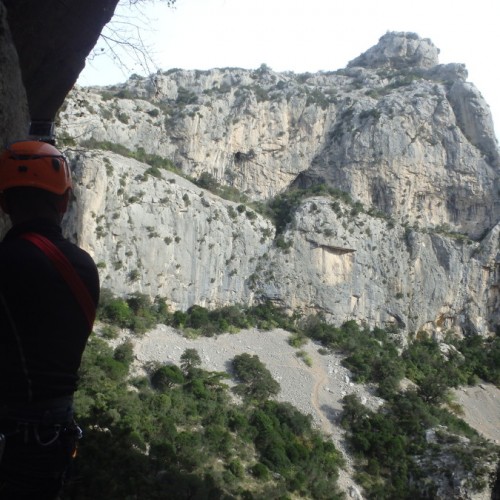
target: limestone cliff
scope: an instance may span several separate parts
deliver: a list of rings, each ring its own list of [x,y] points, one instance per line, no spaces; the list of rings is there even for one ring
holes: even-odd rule
[[[193,304],[209,307],[251,300],[246,283],[248,276],[253,272],[257,261],[272,244],[274,229],[271,223],[251,210],[240,213],[237,204],[223,200],[197,187],[180,176],[164,171],[156,176],[148,175],[146,166],[134,160],[110,153],[91,153],[72,154],[77,182],[75,190],[78,203],[74,204],[66,219],[66,229],[75,240],[93,255],[98,265],[103,285],[120,294],[126,294],[134,290],[154,296],[159,295],[167,298],[174,308],[184,309]]]
[[[314,74],[276,73],[264,65],[255,71],[234,68],[199,71],[172,70],[145,78],[134,76],[116,87],[73,89],[59,115],[59,134],[72,149],[105,148],[142,158],[168,158],[184,175],[195,179],[210,173],[219,184],[240,190],[251,200],[264,202],[281,193],[325,185],[324,195],[306,198],[293,207],[287,225],[280,227],[276,239],[272,224],[250,208],[220,199],[173,173],[143,175],[148,167],[108,152],[73,154],[79,203],[66,224],[69,232],[80,234],[81,244],[92,251],[103,268],[104,284],[122,293],[133,289],[163,296],[181,310],[195,303],[212,307],[268,297],[291,309],[322,312],[336,323],[351,318],[371,324],[395,323],[406,331],[456,329],[484,333],[494,331],[499,325],[499,231],[500,209],[499,180],[500,156],[488,107],[460,64],[439,65],[436,46],[412,33],[388,33],[372,48],[354,60],[344,70]]]

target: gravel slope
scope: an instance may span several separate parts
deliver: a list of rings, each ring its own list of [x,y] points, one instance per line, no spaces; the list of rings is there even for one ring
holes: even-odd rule
[[[493,385],[484,383],[477,386],[471,387],[463,387],[456,390],[454,392],[456,402],[462,407],[464,413],[462,417],[469,425],[475,429],[486,438],[500,445],[500,389]]]
[[[287,343],[290,333],[283,330],[262,331],[255,329],[244,330],[236,334],[224,334],[209,338],[203,337],[192,339],[183,338],[175,329],[163,325],[159,325],[139,338],[131,337],[135,342],[136,366],[138,370],[147,361],[179,364],[182,353],[188,348],[197,348],[204,369],[212,371],[227,371],[233,357],[244,352],[258,356],[282,387],[277,400],[289,402],[303,412],[312,416],[314,422],[334,443],[346,459],[346,466],[339,479],[339,486],[346,492],[348,497],[361,499],[360,489],[352,479],[352,462],[346,453],[342,430],[337,423],[342,408],[341,400],[347,394],[357,394],[368,408],[376,409],[383,401],[371,394],[369,387],[352,383],[348,370],[341,365],[341,356],[333,354],[321,355],[317,352],[320,346],[310,341],[302,348],[312,359],[312,367],[307,366],[296,354],[297,350]],[[457,403],[463,406],[465,420],[486,437],[496,442],[500,441],[500,390],[490,385],[481,385],[473,388],[463,388],[455,391]],[[114,344],[122,342],[128,335],[124,334]],[[228,386],[233,383],[228,379]]]
[[[188,339],[180,335],[175,329],[163,325],[159,325],[139,338],[125,334],[113,342],[114,346],[130,337],[135,343],[136,368],[140,369],[143,364],[150,361],[179,364],[182,353],[188,348],[197,348],[204,369],[212,371],[227,371],[231,360],[237,355],[245,352],[259,357],[282,387],[276,400],[289,402],[304,413],[312,416],[314,424],[330,437],[336,446],[343,454],[346,460],[346,465],[339,478],[339,486],[351,498],[361,499],[360,489],[352,479],[353,472],[352,463],[345,449],[342,429],[336,424],[342,408],[341,400],[347,394],[356,393],[366,405],[372,408],[378,407],[382,400],[372,395],[366,387],[352,383],[349,370],[341,366],[341,357],[333,354],[321,355],[317,352],[320,346],[310,341],[300,349],[306,352],[312,360],[312,367],[307,366],[305,362],[296,356],[297,349],[290,346],[287,341],[291,334],[283,330],[262,331],[255,329],[244,330],[236,334],[224,334],[209,338],[204,337]],[[232,380],[226,380],[227,385],[233,385]]]

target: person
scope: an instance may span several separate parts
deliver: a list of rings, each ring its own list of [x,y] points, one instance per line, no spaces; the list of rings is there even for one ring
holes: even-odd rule
[[[0,244],[0,454],[0,499],[13,499],[51,500],[58,497],[75,450],[79,429],[73,419],[73,396],[77,382],[77,373],[85,346],[91,331],[99,296],[99,279],[96,265],[90,255],[63,237],[61,226],[62,218],[67,209],[72,187],[70,171],[66,158],[52,145],[46,142],[26,140],[13,143],[0,155],[0,207],[10,218],[12,226]],[[61,270],[61,260],[66,264],[66,271]]]

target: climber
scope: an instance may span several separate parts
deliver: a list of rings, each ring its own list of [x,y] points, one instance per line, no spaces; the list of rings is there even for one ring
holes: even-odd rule
[[[55,499],[60,492],[75,450],[80,431],[73,419],[73,399],[81,357],[91,331],[99,296],[99,280],[96,265],[87,253],[62,236],[61,221],[67,208],[72,186],[69,166],[63,155],[52,144],[32,140],[12,143],[0,156],[0,207],[10,218],[12,226],[0,244],[0,456],[0,499]]]

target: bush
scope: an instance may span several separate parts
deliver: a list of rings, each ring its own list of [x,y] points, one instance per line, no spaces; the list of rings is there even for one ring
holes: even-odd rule
[[[151,328],[159,322],[163,322],[168,323],[172,321],[165,301],[160,297],[156,297],[154,302],[146,295],[138,293],[133,293],[125,298],[121,298],[115,297],[108,289],[102,289],[99,306],[97,312],[98,319],[109,324],[130,329],[137,333],[142,333]]]
[[[115,348],[114,354],[113,356],[115,360],[120,362],[129,367],[135,358],[134,353],[134,347],[132,342],[126,341]]]
[[[481,379],[492,383],[496,385],[500,385],[500,335],[498,332],[496,336],[484,338],[478,335],[470,335],[461,340],[452,341],[452,344],[458,349],[465,359],[461,367],[461,371],[469,383],[474,381],[477,377]]]
[[[298,333],[289,337],[288,341],[289,345],[295,348],[299,348],[303,346],[308,343],[308,339],[305,335]]]
[[[177,366],[173,365],[167,365],[157,368],[153,373],[151,377],[151,383],[154,388],[162,393],[176,384],[182,384],[184,381],[184,377],[182,372]]]
[[[232,365],[236,378],[240,382],[234,389],[236,393],[247,398],[262,401],[279,393],[280,387],[278,383],[273,378],[270,372],[260,360],[256,354],[252,356],[246,353],[233,357]]]
[[[252,474],[256,477],[260,479],[266,480],[269,479],[269,470],[263,463],[257,462],[251,469]]]

